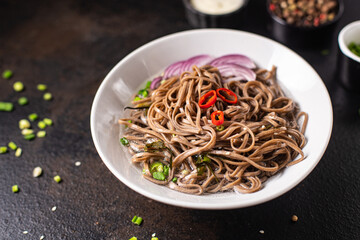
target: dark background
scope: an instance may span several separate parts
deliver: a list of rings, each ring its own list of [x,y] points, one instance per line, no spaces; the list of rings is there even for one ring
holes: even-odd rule
[[[0,112],[0,145],[5,145],[12,139],[23,149],[23,155],[17,159],[12,152],[0,156],[0,239],[39,239],[42,234],[47,239],[128,239],[133,236],[143,239],[151,239],[152,233],[156,233],[160,240],[171,239],[360,239],[360,119],[359,114],[360,96],[343,90],[336,75],[337,49],[337,36],[340,29],[350,22],[360,19],[360,0],[346,0],[344,14],[329,40],[328,55],[321,54],[324,47],[313,49],[292,48],[312,65],[322,78],[330,92],[334,111],[334,124],[332,136],[327,151],[314,171],[301,183],[291,191],[272,201],[249,208],[222,211],[205,211],[186,209],[170,206],[153,201],[131,190],[114,177],[102,162],[96,151],[91,138],[89,119],[91,105],[96,91],[102,80],[115,64],[136,48],[159,37],[176,32],[191,29],[185,18],[184,9],[181,1],[117,1],[113,0],[95,1],[90,0],[32,1],[0,1],[0,72],[6,69],[13,69],[14,75],[11,80],[0,79],[0,101],[16,101],[21,96],[27,96],[30,102],[27,106],[22,107],[15,104],[16,109],[12,113]],[[54,126],[47,128],[48,137],[28,142],[22,138],[17,122],[33,111],[41,116],[54,119]],[[246,22],[240,29],[272,38],[267,26],[267,20],[264,0],[251,0],[247,10]],[[42,93],[36,90],[37,83],[45,83],[55,98],[50,102],[42,101]],[[14,93],[11,85],[16,81],[22,81],[27,88],[23,93]],[[39,178],[32,178],[32,169],[40,165],[45,173]],[[142,226],[133,225],[130,221],[135,214],[144,218]],[[19,184],[20,192],[15,195],[10,189],[13,184]],[[59,185],[51,179],[58,173],[63,180]],[[290,221],[294,213],[300,218],[296,224]],[[77,167],[73,164],[80,160],[82,165]],[[50,211],[53,206],[58,207],[55,212]],[[258,230],[265,230],[263,235]]]

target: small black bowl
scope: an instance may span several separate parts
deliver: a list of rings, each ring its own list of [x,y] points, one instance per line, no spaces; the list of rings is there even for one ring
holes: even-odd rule
[[[348,45],[352,42],[359,44],[360,34],[360,20],[351,23],[344,27],[340,32],[338,38],[339,49],[338,60],[338,76],[341,82],[345,87],[347,89],[353,92],[360,92],[360,57],[351,52],[348,48]]]
[[[226,14],[221,14],[217,15],[211,14],[207,14],[199,11],[194,8],[189,0],[183,0],[183,5],[184,3],[186,13],[186,17],[190,25],[195,28],[237,28],[241,26],[242,20],[244,16],[245,9],[249,1],[250,0],[244,0],[244,4],[241,7],[234,11]]]
[[[337,13],[333,20],[327,22],[316,27],[314,26],[307,27],[303,26],[296,26],[288,23],[284,20],[275,15],[269,8],[271,0],[267,0],[267,11],[271,19],[269,29],[274,39],[289,46],[294,47],[317,47],[321,46],[322,48],[329,47],[335,27],[340,18],[342,17],[344,9],[344,5],[343,0],[338,0]]]

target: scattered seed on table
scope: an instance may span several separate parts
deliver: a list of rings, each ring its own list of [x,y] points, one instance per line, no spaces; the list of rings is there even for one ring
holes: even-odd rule
[[[54,182],[55,181],[58,183],[60,183],[62,180],[60,176],[58,175],[57,174],[54,178]]]
[[[5,146],[0,146],[0,154],[8,153],[7,152],[7,147]]]
[[[17,149],[17,145],[13,142],[9,142],[8,144],[9,148],[13,149],[11,150],[16,150]]]
[[[42,130],[44,131],[41,131],[37,132],[37,136],[38,138],[42,138],[46,136],[46,131]]]
[[[291,219],[293,222],[297,222],[298,221],[298,217],[295,215],[293,215]]]
[[[19,192],[19,188],[18,185],[13,185],[12,188],[12,192],[15,193]]]
[[[48,92],[44,94],[43,97],[44,100],[49,101],[52,99],[52,94]]]
[[[0,111],[4,111],[11,112],[13,109],[13,104],[9,102],[0,102]]]
[[[40,240],[42,240],[46,237],[43,235],[41,237],[40,235]]]
[[[80,160],[79,162],[78,160],[76,163],[75,161],[75,166],[80,166],[81,164]]]
[[[42,168],[40,167],[35,167],[33,170],[33,177],[38,177],[42,175]]]
[[[38,90],[41,91],[45,91],[47,88],[48,87],[44,84],[38,84],[37,87]]]
[[[260,230],[259,233],[264,234],[264,230]]]
[[[28,234],[28,231],[23,231],[23,234]]]
[[[18,157],[20,157],[22,153],[22,149],[21,148],[17,148],[16,153],[15,151],[15,156]]]
[[[31,126],[30,122],[26,119],[21,119],[19,122],[19,128],[22,129],[26,129],[31,127]]]
[[[35,113],[31,113],[31,115],[30,113],[28,117],[29,119],[29,120],[33,122],[34,121],[38,119],[38,115]]]
[[[29,101],[28,100],[26,97],[20,97],[18,100],[18,104],[22,106],[27,105]]]
[[[56,211],[57,207],[55,206],[54,207],[53,206],[51,210],[52,212]]]
[[[24,90],[24,84],[22,82],[18,81],[17,83],[16,81],[13,85],[13,89],[18,92],[20,92]]]
[[[13,72],[10,70],[6,70],[2,73],[2,77],[5,79],[9,79],[13,76]]]
[[[44,129],[46,126],[45,122],[41,121],[39,121],[38,124],[38,126],[40,129]]]

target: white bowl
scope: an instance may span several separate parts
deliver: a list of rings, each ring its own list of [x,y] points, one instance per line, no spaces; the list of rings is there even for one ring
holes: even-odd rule
[[[340,32],[338,38],[339,47],[342,53],[355,61],[360,63],[360,57],[356,55],[352,52],[349,50],[348,45],[352,42],[358,43],[359,45],[360,33],[360,20],[353,22],[344,27]]]
[[[230,209],[250,206],[262,203],[278,197],[293,188],[305,178],[314,168],[320,160],[328,144],[331,135],[333,118],[331,102],[326,88],[321,79],[311,66],[303,59],[291,50],[278,43],[263,37],[242,31],[219,29],[202,29],[182,32],[163,37],[153,41],[135,50],[119,62],[110,72],[103,81],[96,94],[91,111],[91,130],[94,143],[99,154],[106,165],[115,176],[130,188],[147,197],[168,204],[187,208],[204,209]],[[268,180],[260,191],[249,194],[242,194],[229,192],[203,195],[199,196],[182,193],[155,184],[143,179],[141,173],[142,169],[130,162],[130,155],[119,143],[119,127],[116,120],[123,114],[124,106],[128,105],[132,96],[144,82],[162,71],[171,63],[200,54],[209,54],[213,56],[219,56],[231,53],[240,53],[249,56],[258,66],[269,69],[274,65],[278,67],[277,75],[280,83],[288,94],[300,105],[301,109],[309,114],[309,120],[306,132],[307,144],[303,150],[306,156],[305,160],[286,169]]]

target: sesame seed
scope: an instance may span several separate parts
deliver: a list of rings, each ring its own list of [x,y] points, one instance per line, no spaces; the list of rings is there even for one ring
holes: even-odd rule
[[[41,237],[40,235],[40,240],[42,240],[46,237],[43,235]]]
[[[293,215],[291,219],[293,222],[297,222],[298,221],[298,217],[295,215]]]
[[[54,211],[52,212],[56,211],[57,207],[55,206],[53,207],[52,207],[51,211]]]
[[[264,234],[264,230],[260,230],[259,233]]]
[[[23,231],[23,234],[28,234],[28,231]]]
[[[79,162],[78,160],[76,163],[75,161],[75,166],[80,166],[81,164],[80,160]]]

